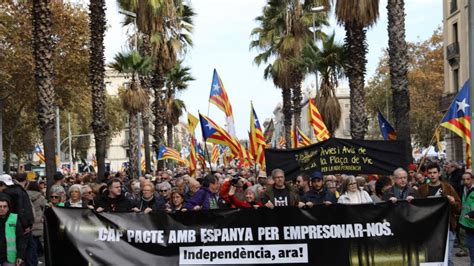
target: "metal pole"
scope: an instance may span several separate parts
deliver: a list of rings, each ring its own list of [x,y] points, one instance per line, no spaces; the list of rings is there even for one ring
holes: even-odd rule
[[[60,140],[60,117],[59,106],[57,106],[55,112],[56,110],[56,155],[58,156],[60,163],[61,161],[61,157]],[[60,168],[59,164],[58,166],[57,165],[58,169]]]
[[[469,17],[468,34],[469,56],[469,86],[470,84],[469,93],[470,98],[469,102],[470,106],[471,126],[474,121],[474,99],[473,95],[474,87],[474,5],[471,0],[468,7]],[[471,156],[474,155],[474,145],[470,145]],[[474,130],[471,130],[471,142],[474,138]]]
[[[138,132],[138,167],[138,177],[140,177],[142,173],[141,168],[141,156],[142,158],[141,149],[141,129],[140,131],[141,125],[141,113],[139,113],[137,114],[138,118],[137,120],[138,128],[137,126]]]
[[[3,131],[3,116],[2,118],[3,110],[3,103],[1,99],[0,101],[0,174],[3,174],[3,165],[4,161],[3,154],[3,137],[2,139]]]
[[[70,168],[70,172],[72,172],[74,167],[73,167],[72,150],[72,146],[71,129],[71,122],[70,113],[68,113],[68,129],[69,147],[69,158]]]

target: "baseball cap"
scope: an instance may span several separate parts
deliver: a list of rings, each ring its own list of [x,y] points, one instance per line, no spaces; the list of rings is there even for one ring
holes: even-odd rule
[[[0,176],[0,182],[1,182],[7,185],[8,186],[14,185],[13,181],[11,176],[7,174],[4,174]]]
[[[318,171],[315,171],[310,174],[311,179],[322,179],[323,177],[323,176],[322,172]]]
[[[258,178],[267,178],[267,175],[265,171],[259,171]]]

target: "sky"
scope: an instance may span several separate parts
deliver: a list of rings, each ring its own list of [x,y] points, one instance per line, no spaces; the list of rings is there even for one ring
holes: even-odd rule
[[[190,66],[192,75],[196,80],[189,83],[189,89],[177,96],[185,102],[188,111],[197,116],[198,111],[209,116],[220,125],[224,125],[224,113],[215,106],[208,103],[213,70],[215,68],[220,76],[232,105],[237,136],[241,139],[246,139],[249,127],[250,111],[250,101],[253,101],[254,107],[260,121],[271,118],[275,107],[281,100],[281,91],[275,87],[271,81],[263,78],[264,65],[259,67],[253,63],[253,58],[257,55],[257,51],[250,51],[249,47],[251,30],[259,25],[255,21],[255,17],[260,15],[266,0],[190,0],[191,4],[197,14],[194,20],[193,47],[185,56],[185,65]],[[442,25],[442,0],[406,0],[405,4],[406,20],[406,40],[412,42],[428,39],[437,28]],[[384,50],[388,45],[386,0],[380,0],[380,16],[376,25],[369,29],[367,35],[368,48],[366,81],[373,75]],[[126,49],[127,30],[121,27],[122,16],[118,12],[115,0],[106,0],[108,28],[105,38],[105,47],[106,61],[111,62],[115,54]],[[342,43],[344,38],[344,29],[336,25],[335,19],[331,17],[329,27],[325,27],[324,32],[329,33],[335,31],[337,39]],[[315,82],[313,74],[305,80],[306,87]],[[185,115],[180,120],[186,121]]]

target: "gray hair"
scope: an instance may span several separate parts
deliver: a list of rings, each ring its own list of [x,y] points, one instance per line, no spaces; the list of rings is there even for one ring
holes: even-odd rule
[[[277,173],[281,173],[285,174],[285,173],[282,169],[276,168],[277,169],[273,169],[271,173],[272,178],[274,178]]]
[[[171,190],[171,186],[169,182],[166,181],[161,183],[158,186],[159,190],[165,190],[163,189]]]
[[[71,192],[74,190],[80,191],[79,192],[82,197],[82,186],[78,184],[75,184],[71,186],[68,190],[67,195],[70,196]]]
[[[397,176],[397,173],[402,172],[407,174],[407,171],[404,169],[400,167],[396,169],[395,169],[393,173],[394,176]]]

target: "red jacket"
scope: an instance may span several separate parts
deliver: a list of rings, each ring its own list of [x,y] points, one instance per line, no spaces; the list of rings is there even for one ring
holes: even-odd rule
[[[230,187],[231,189],[231,184],[230,180],[226,180],[222,185],[220,191],[220,195],[225,201],[231,205],[231,208],[253,208],[253,205],[263,206],[262,202],[261,201],[257,201],[253,204],[249,203],[250,202],[240,200],[240,199],[233,195],[229,195]],[[250,186],[251,186],[251,183],[246,184]]]

